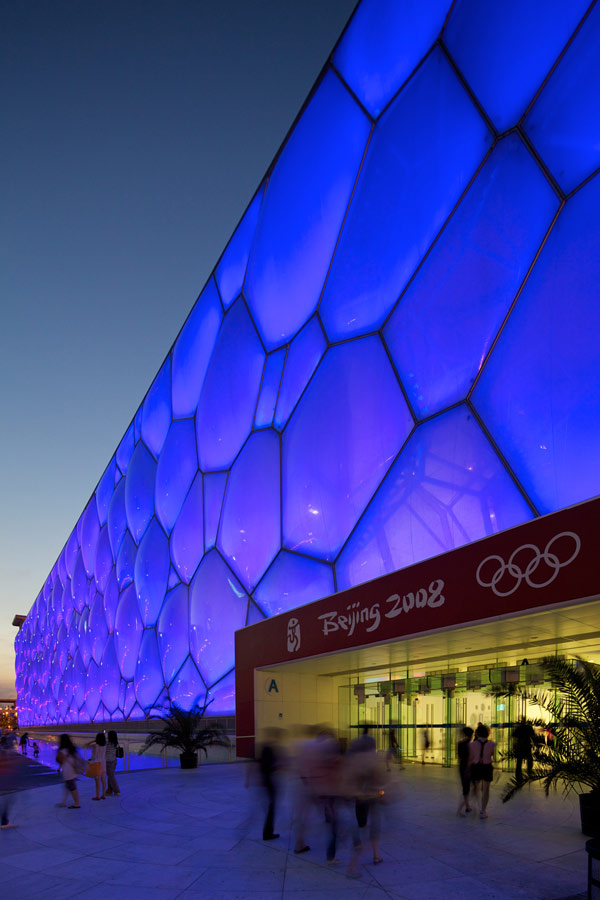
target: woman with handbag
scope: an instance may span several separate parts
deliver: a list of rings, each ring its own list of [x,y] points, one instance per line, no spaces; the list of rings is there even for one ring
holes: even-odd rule
[[[63,801],[58,805],[64,808],[67,804],[66,799],[70,792],[73,802],[69,807],[71,809],[76,809],[80,808],[80,804],[76,781],[77,775],[80,775],[85,768],[85,764],[68,734],[62,734],[60,738],[59,746],[56,757],[63,779],[65,792]]]
[[[106,738],[104,733],[98,733],[94,741],[89,742],[87,746],[92,748],[92,752],[89,764],[86,772],[86,776],[94,778],[96,789],[96,796],[91,799],[97,801],[105,799],[106,793]],[[100,788],[102,788],[102,793],[100,796]]]
[[[117,764],[117,755],[121,756],[116,732],[111,730],[107,733],[106,756],[106,773],[108,786],[106,793],[107,796],[120,796],[120,788],[115,776],[115,772]]]

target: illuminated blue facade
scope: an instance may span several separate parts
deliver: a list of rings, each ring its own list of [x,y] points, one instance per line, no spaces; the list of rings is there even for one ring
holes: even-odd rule
[[[234,712],[234,630],[246,625],[600,493],[600,174],[600,3],[587,12],[588,0],[525,0],[519,3],[363,0],[178,336],[30,611],[16,641],[19,714],[22,725],[139,719],[169,698],[188,707],[208,689],[215,715]]]

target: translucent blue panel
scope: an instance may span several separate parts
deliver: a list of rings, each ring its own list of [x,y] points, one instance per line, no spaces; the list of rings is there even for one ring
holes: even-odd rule
[[[79,620],[78,627],[78,649],[85,667],[88,668],[92,653],[92,647],[91,636],[89,630],[89,609],[85,608]]]
[[[180,334],[174,347],[173,354],[172,388],[173,412],[174,417],[188,417],[194,414],[221,322],[222,309],[215,283],[211,278],[195,305]]]
[[[596,5],[545,87],[525,121],[525,130],[565,192],[569,192],[600,165],[600,108],[598,87],[600,83],[600,7]]]
[[[107,520],[109,504],[114,490],[116,466],[114,456],[102,476],[95,492],[98,514],[101,525],[105,524]]]
[[[135,566],[135,561],[137,550],[136,545],[128,531],[127,531],[122,542],[116,561],[116,570],[117,578],[120,588],[122,589],[134,580]]]
[[[483,3],[479,0],[458,0],[443,35],[444,41],[459,68],[498,130],[503,131],[517,123],[576,26],[588,5],[588,0],[577,0],[567,3],[562,0],[513,0],[501,3]]]
[[[124,714],[126,718],[135,718],[133,712],[136,707],[135,698],[135,692],[133,682],[127,684],[125,699]],[[137,707],[138,711],[139,707]]]
[[[143,443],[139,443],[130,462],[128,475],[125,481],[125,505],[129,530],[138,544],[154,512],[154,488],[156,465],[151,455]]]
[[[420,426],[414,433],[369,506],[336,563],[338,590],[347,588],[518,524],[531,518],[532,512],[468,409],[462,405]],[[428,584],[416,584],[414,589],[428,589]]]
[[[180,579],[176,571],[171,564],[169,572],[168,585],[169,590],[174,587],[180,583]]]
[[[51,602],[51,606],[54,619],[58,626],[63,617],[62,600],[63,588],[59,579],[57,577],[52,591]]]
[[[100,525],[97,513],[95,498],[91,498],[84,512],[82,523],[82,541],[81,546],[85,568],[89,577],[94,577],[96,556],[97,543],[100,529]]]
[[[170,565],[169,548],[168,540],[156,519],[152,519],[139,547],[136,558],[134,576],[140,614],[145,626],[154,626],[167,590],[167,584]]]
[[[168,431],[171,419],[171,366],[170,357],[168,357],[156,377],[144,401],[141,433],[143,441],[156,458],[160,453]]]
[[[230,241],[216,269],[216,280],[223,303],[226,309],[231,305],[241,292],[246,271],[250,250],[254,236],[263,194],[263,187],[261,186],[251,203]]]
[[[81,546],[82,530],[82,526],[83,512],[79,517],[77,521],[75,531],[76,529],[77,541],[80,548]]]
[[[186,585],[180,584],[172,590],[167,595],[158,620],[157,631],[160,655],[165,683],[169,684],[184,661],[189,651],[189,628],[188,589]]]
[[[88,583],[82,555],[80,550],[77,555],[74,567],[73,574],[71,581],[71,594],[73,601],[74,608],[80,613],[86,604]]]
[[[91,640],[92,656],[98,664],[101,662],[108,635],[108,631],[104,611],[104,598],[100,593],[96,593],[95,598],[90,609],[88,627]]]
[[[246,625],[250,625],[260,621],[264,620],[265,616],[264,614],[254,602],[250,601],[247,614]]]
[[[140,406],[137,411],[134,420],[134,432],[135,444],[141,439],[141,433],[143,413],[143,408]]]
[[[281,380],[281,376],[286,354],[285,347],[268,355],[266,359],[262,382],[255,420],[255,428],[269,427],[272,423]]]
[[[173,527],[197,470],[196,438],[193,419],[186,419],[172,424],[157,465],[155,493],[156,514],[166,531],[170,532]]]
[[[116,568],[113,568],[108,576],[104,592],[104,604],[105,616],[108,628],[111,633],[114,629],[116,613],[119,597],[119,587],[116,572]]]
[[[198,702],[204,703],[206,688],[202,679],[192,659],[188,657],[186,661],[175,677],[169,688],[169,694],[171,701],[185,710],[189,710]]]
[[[275,556],[280,546],[281,528],[280,487],[280,436],[272,430],[252,434],[232,469],[228,480],[219,535],[218,545],[234,571],[248,590],[252,589]]]
[[[79,550],[79,543],[77,537],[76,531],[74,528],[68,539],[65,547],[64,558],[67,573],[69,577],[72,577],[76,560]]]
[[[217,532],[221,514],[226,483],[227,481],[227,473],[212,473],[204,476],[204,508],[205,530],[205,545],[207,550],[216,545]]]
[[[73,702],[76,709],[80,709],[83,705],[85,701],[85,684],[87,671],[85,666],[78,651],[75,652],[73,662],[73,679],[72,683],[73,693]]]
[[[174,527],[170,539],[171,557],[179,577],[188,584],[202,557],[204,551],[203,530],[203,487],[202,474],[199,472],[193,482]]]
[[[101,676],[100,669],[92,659],[87,672],[85,704],[86,711],[92,721],[96,720],[97,711],[100,703]]]
[[[415,412],[420,417],[434,413],[464,398],[478,372],[558,206],[558,199],[519,137],[513,133],[498,144],[393,313],[384,331],[384,336]]]
[[[317,317],[313,317],[289,345],[282,378],[274,421],[274,425],[279,429],[283,429],[291,413],[317,366],[326,348],[326,341]]]
[[[335,557],[393,460],[412,427],[412,421],[389,361],[378,337],[370,337],[330,348],[286,428],[283,437],[283,535],[285,546],[327,559]]]
[[[151,707],[157,699],[164,686],[155,629],[145,629],[140,646],[136,669],[134,685],[138,704],[144,709]]]
[[[190,650],[207,684],[215,682],[234,666],[234,631],[245,625],[248,596],[218,553],[213,549],[203,560],[192,582],[190,590]]]
[[[320,304],[320,315],[329,338],[337,340],[369,331],[380,326],[465,188],[491,143],[491,135],[441,50],[435,50],[403,90],[375,127]]]
[[[109,538],[113,556],[116,559],[124,535],[127,528],[127,518],[125,506],[125,479],[122,479],[116,487],[109,506],[108,513],[108,528]]]
[[[598,466],[598,445],[600,437],[600,307],[597,286],[600,282],[600,231],[590,223],[596,223],[600,206],[600,180],[597,176],[569,200],[560,215],[475,389],[474,403],[492,435],[540,512],[546,513],[600,494],[600,470]]]
[[[134,678],[139,647],[143,630],[143,624],[139,615],[136,593],[134,585],[129,585],[121,595],[117,610],[115,628],[115,644],[119,663],[122,675],[127,681]]]
[[[128,466],[134,451],[134,424],[132,423],[129,427],[117,449],[116,456],[116,460],[120,470],[124,475],[127,472]]]
[[[210,703],[209,715],[213,716],[220,715],[235,715],[235,672],[232,671],[209,689],[207,698]]]
[[[282,550],[254,593],[254,598],[267,616],[272,616],[332,594],[335,590],[332,567],[321,562]]]
[[[104,591],[107,579],[113,564],[113,560],[109,537],[108,526],[104,525],[100,530],[97,544],[95,564],[94,572],[96,584],[100,591]]]
[[[241,298],[231,308],[224,320],[199,400],[196,421],[198,452],[201,468],[206,471],[228,467],[239,451],[252,426],[264,363],[264,354],[257,334],[244,302]]]
[[[315,310],[354,183],[369,131],[369,122],[334,74],[328,71],[287,142],[271,176],[266,190],[246,279],[245,294],[267,348],[272,349],[292,338]]]
[[[101,695],[102,701],[108,710],[112,712],[116,709],[119,703],[120,685],[120,674],[113,636],[111,635],[106,644],[101,664]]]
[[[61,552],[57,562],[58,568],[59,577],[62,584],[64,586],[68,577],[66,566],[66,545]]]
[[[333,61],[335,66],[370,113],[376,118],[437,38],[443,26],[448,9],[451,5],[450,0],[429,0],[425,3],[414,0],[363,0],[352,19],[334,55]]]

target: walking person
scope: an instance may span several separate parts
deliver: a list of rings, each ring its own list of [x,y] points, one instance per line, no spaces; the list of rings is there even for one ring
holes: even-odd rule
[[[91,799],[97,801],[105,799],[106,795],[106,738],[104,733],[98,733],[94,741],[89,742],[87,746],[92,749],[92,753],[86,774],[95,779],[96,795]],[[99,793],[102,788],[102,794]]]
[[[535,740],[535,733],[531,724],[523,716],[519,723],[512,732],[513,746],[516,761],[515,774],[516,781],[523,782],[522,767],[523,761],[526,762],[528,778],[532,775],[533,763],[532,747]]]
[[[14,799],[14,795],[18,787],[17,782],[17,760],[5,743],[0,748],[0,826],[2,830],[18,827],[14,823],[10,822],[10,816]]]
[[[259,765],[262,783],[267,795],[267,812],[263,828],[263,841],[278,839],[280,835],[274,831],[275,813],[279,790],[279,772],[284,766],[284,757],[280,742],[280,729],[270,729],[267,740],[263,746],[259,760]]]
[[[28,737],[28,733],[24,732],[21,736],[19,741],[22,755],[27,755]]]
[[[56,758],[58,764],[63,778],[64,786],[64,797],[62,802],[57,805],[63,807],[67,806],[67,799],[70,792],[73,801],[69,808],[74,809],[80,809],[80,803],[77,785],[77,775],[82,773],[85,769],[85,764],[68,734],[62,734],[60,738],[59,746]]]
[[[464,816],[473,810],[469,804],[469,796],[471,788],[471,779],[469,773],[469,749],[473,735],[473,729],[468,726],[462,727],[462,737],[457,744],[457,753],[459,764],[459,773],[461,785],[461,800],[458,808],[457,815]]]
[[[374,865],[383,862],[379,852],[379,841],[381,826],[381,803],[383,799],[385,777],[377,755],[375,740],[367,734],[369,729],[365,727],[363,735],[351,742],[343,764],[343,773],[346,796],[354,802],[357,827],[353,839],[353,851],[347,872],[349,878],[359,878],[362,874],[356,869],[362,848],[360,831],[368,827]]]
[[[120,788],[115,775],[115,771],[117,766],[117,751],[119,747],[117,732],[110,730],[107,735],[106,754],[105,760],[106,764],[106,771],[107,785],[106,796],[120,796]]]
[[[480,722],[475,732],[475,739],[469,746],[469,773],[475,795],[479,797],[479,787],[481,783],[480,818],[484,819],[488,817],[487,810],[490,786],[493,779],[493,763],[495,751],[495,742],[489,739],[489,728]]]

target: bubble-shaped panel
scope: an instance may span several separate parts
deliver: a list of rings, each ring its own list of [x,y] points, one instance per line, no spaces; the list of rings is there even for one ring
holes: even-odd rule
[[[87,671],[78,649],[73,655],[72,681],[73,701],[76,709],[79,710],[83,705],[85,701],[85,684]]]
[[[127,684],[125,695],[125,700],[123,709],[125,718],[135,719],[140,717],[138,713],[137,717],[134,710],[138,710],[143,715],[142,711],[136,705],[135,691],[133,682]]]
[[[326,341],[321,327],[317,317],[313,317],[304,327],[288,346],[274,420],[275,427],[282,431],[302,393],[313,374],[326,349]]]
[[[600,81],[600,6],[596,5],[588,17],[525,120],[525,131],[565,192],[571,191],[600,165],[600,108],[598,88]]]
[[[171,364],[170,357],[167,357],[148,392],[143,405],[141,432],[142,439],[154,456],[158,457],[161,451],[168,432],[171,420]]]
[[[172,703],[176,704],[184,710],[189,710],[197,703],[203,703],[206,695],[206,687],[192,659],[189,656],[173,680],[169,688],[169,695]]]
[[[384,336],[412,406],[419,418],[429,415],[464,399],[475,378],[558,207],[558,198],[518,136],[513,133],[497,145],[395,310],[384,330]]]
[[[481,430],[468,407],[460,406],[421,425],[413,434],[375,496],[336,562],[338,589],[344,589],[521,523],[533,517],[531,510]]]
[[[557,220],[516,305],[484,369],[473,395],[474,404],[511,467],[541,514],[565,507],[600,493],[600,475],[597,449],[600,438],[600,345],[596,337],[600,331],[600,305],[597,298],[600,279],[600,231],[589,224],[596,221],[600,204],[600,179],[598,175],[568,201]]]
[[[334,64],[361,102],[374,117],[378,116],[437,38],[442,28],[452,0],[429,0],[425,4],[416,0],[364,0],[358,7],[333,57]]]
[[[255,232],[263,194],[263,186],[261,186],[248,208],[230,241],[216,269],[215,275],[221,298],[226,309],[231,305],[241,292],[244,280],[251,247]]]
[[[213,683],[231,669],[234,664],[234,631],[244,626],[248,602],[248,595],[215,549],[203,558],[190,587],[190,649],[203,677],[208,684]]]
[[[283,434],[282,480],[283,500],[283,534],[285,546],[325,559],[334,559],[412,428],[412,420],[388,359],[378,338],[374,336],[333,347],[328,351]]]
[[[166,593],[170,562],[168,540],[157,521],[153,518],[143,538],[136,556],[134,578],[140,614],[145,626],[153,626],[156,622]]]
[[[460,81],[441,51],[436,49],[408,83],[375,127],[320,303],[319,312],[329,339],[338,340],[379,328],[485,155],[492,137]]]
[[[99,520],[101,525],[105,524],[107,520],[109,506],[112,496],[114,490],[116,465],[115,458],[113,457],[103,474],[97,487],[95,493],[97,507]]]
[[[244,302],[241,298],[231,307],[224,320],[199,400],[196,421],[196,428],[199,460],[202,471],[218,470],[230,466],[240,449],[252,426],[264,363],[264,354],[257,334]]]
[[[131,423],[120,443],[116,452],[116,459],[118,467],[123,474],[127,473],[128,467],[133,454],[135,445],[134,424]]]
[[[121,543],[127,528],[127,518],[125,506],[125,479],[122,479],[115,488],[108,510],[108,532],[113,558],[117,558]]]
[[[74,528],[69,537],[65,546],[64,559],[66,570],[68,577],[72,578],[79,550],[79,544],[76,531]],[[63,585],[65,584],[64,579],[62,579]]]
[[[245,295],[267,349],[274,349],[293,337],[315,310],[358,170],[370,128],[368,120],[335,75],[328,71],[287,141],[267,184],[245,284]]]
[[[112,634],[108,639],[105,647],[101,663],[101,698],[103,703],[111,713],[119,706],[120,684],[120,674],[114,640]]]
[[[87,672],[85,687],[85,708],[91,722],[96,719],[98,708],[100,704],[101,680],[101,672],[99,667],[93,659],[90,662]]]
[[[246,621],[246,625],[250,625],[263,620],[266,618],[265,614],[261,611],[257,605],[251,600],[249,604],[248,609]]]
[[[116,613],[119,597],[119,586],[115,567],[114,566],[108,576],[104,592],[104,607],[105,617],[109,631],[111,633],[114,629]]]
[[[212,716],[218,716],[235,715],[235,672],[233,671],[225,676],[210,688],[207,695],[207,699],[210,703],[208,714]]]
[[[200,393],[221,323],[222,309],[215,283],[212,277],[201,294],[184,325],[173,349],[172,388],[172,408],[174,417],[181,418],[192,416],[196,409]]]
[[[169,684],[189,653],[189,628],[188,589],[186,585],[180,584],[167,593],[157,624],[157,633],[160,655],[165,683]]]
[[[286,348],[281,348],[273,353],[268,354],[266,359],[254,425],[256,429],[269,427],[272,423],[280,385],[282,372],[286,354]]]
[[[143,630],[143,624],[139,614],[135,587],[132,583],[122,593],[118,604],[115,625],[115,644],[119,663],[122,675],[127,680],[132,680],[135,674],[138,652]]]
[[[166,531],[170,532],[180,512],[184,500],[197,471],[196,439],[193,419],[184,419],[172,424],[157,465],[156,472],[155,498],[156,514]]]
[[[332,594],[335,590],[332,567],[324,562],[282,550],[254,592],[254,599],[267,616],[272,616]]]
[[[131,460],[127,477],[125,481],[125,505],[129,529],[135,541],[139,543],[143,534],[151,519],[154,512],[154,493],[156,465],[151,455],[144,444],[140,442],[136,448]]]
[[[96,593],[95,598],[90,609],[88,626],[91,642],[92,656],[99,665],[101,662],[108,635],[108,631],[104,611],[104,598],[100,593]]]
[[[171,557],[177,573],[184,582],[189,583],[202,557],[204,551],[203,528],[203,478],[202,473],[198,472],[193,482],[174,527],[170,539]]]
[[[280,482],[280,438],[276,432],[270,429],[251,435],[231,470],[227,485],[219,534],[218,545],[234,571],[248,590],[253,588],[279,549],[281,533]]]
[[[143,634],[138,655],[134,683],[137,702],[144,710],[153,706],[164,686],[156,636],[155,628],[146,628]]]
[[[88,587],[87,575],[83,561],[83,555],[79,549],[75,562],[71,582],[71,592],[74,608],[80,613],[86,604]]]
[[[457,0],[443,35],[443,40],[462,73],[499,131],[503,131],[517,123],[577,25],[588,5],[588,0],[577,0],[567,3],[562,0],[524,0],[508,3],[483,3],[478,0]]]
[[[81,547],[84,565],[88,576],[93,577],[95,572],[96,552],[100,528],[95,499],[93,496],[87,506],[84,512],[82,524],[82,540]]]
[[[127,530],[122,543],[116,561],[116,573],[120,589],[131,583],[134,579],[137,548],[135,542]]]
[[[204,478],[204,512],[205,534],[205,546],[207,550],[216,545],[218,528],[222,511],[223,501],[227,479],[227,472],[206,474]]]

